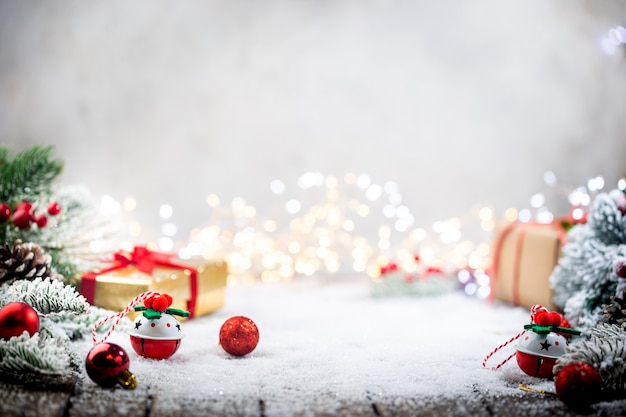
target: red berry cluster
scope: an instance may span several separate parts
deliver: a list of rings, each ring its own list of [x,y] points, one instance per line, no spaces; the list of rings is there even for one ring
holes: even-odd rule
[[[48,218],[44,213],[36,213],[31,203],[27,201],[23,201],[18,203],[14,210],[11,210],[11,207],[5,203],[0,203],[0,224],[10,220],[18,229],[23,230],[28,229],[33,222],[40,228],[47,226]],[[47,213],[52,216],[58,215],[61,211],[61,205],[57,202],[51,202],[47,208]]]
[[[161,312],[165,312],[166,309],[171,306],[173,299],[169,294],[157,294],[148,298],[144,301],[144,305],[146,308]]]
[[[571,326],[567,319],[561,314],[554,311],[550,312],[549,310],[542,306],[536,304],[531,312],[531,318],[532,322],[541,326],[555,326],[567,328],[571,328]]]

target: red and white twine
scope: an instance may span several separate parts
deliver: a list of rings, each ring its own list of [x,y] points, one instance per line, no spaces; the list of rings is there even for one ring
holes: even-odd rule
[[[497,352],[509,344],[520,338],[526,331],[526,329],[507,341],[503,343],[497,347],[492,351],[483,359],[482,366],[486,368],[487,366],[487,361]],[[489,369],[496,370],[501,367],[512,358],[515,356],[516,352],[514,352],[497,365]]]
[[[148,291],[140,294],[133,299],[124,310],[118,313],[104,318],[99,321],[92,326],[92,339],[94,344],[98,344],[103,342],[107,340],[110,336],[115,328],[124,317],[129,313],[134,310],[135,306],[142,302],[148,298],[154,295],[158,295],[160,293],[152,291]],[[111,319],[114,319],[114,321],[106,335],[99,341],[97,340],[96,331],[99,327]]]

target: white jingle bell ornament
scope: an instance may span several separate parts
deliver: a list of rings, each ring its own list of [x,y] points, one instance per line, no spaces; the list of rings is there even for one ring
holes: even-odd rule
[[[483,367],[487,367],[487,361],[498,351],[519,338],[515,352],[491,369],[498,369],[514,356],[521,370],[531,376],[545,378],[553,378],[553,368],[557,359],[564,354],[568,342],[568,338],[574,335],[580,335],[580,331],[573,329],[562,315],[556,312],[549,312],[544,306],[536,305],[531,309],[531,324],[524,325],[524,330],[506,342],[496,348],[483,359]]]
[[[173,299],[167,294],[159,294],[145,300],[143,307],[135,307],[135,311],[142,311],[143,313],[135,319],[133,329],[129,334],[132,346],[136,353],[142,356],[155,359],[166,359],[173,355],[178,349],[184,336],[179,322],[173,315],[185,317],[189,316],[190,312],[169,308]]]
[[[516,348],[516,359],[519,366],[526,374],[537,377],[548,378],[553,376],[552,370],[557,359],[565,353],[565,348],[568,343],[567,339],[560,333],[555,333],[560,329],[554,329],[550,326],[526,325],[525,328],[526,332],[521,336]]]

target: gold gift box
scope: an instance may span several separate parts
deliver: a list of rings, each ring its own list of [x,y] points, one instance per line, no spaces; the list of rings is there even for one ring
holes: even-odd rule
[[[95,284],[94,305],[114,311],[121,311],[125,309],[134,297],[146,291],[154,291],[171,295],[173,299],[172,308],[188,311],[188,303],[191,298],[191,268],[196,269],[198,284],[196,302],[192,317],[196,317],[208,314],[217,310],[223,306],[225,301],[225,290],[228,273],[227,262],[219,262],[205,263],[197,259],[178,261],[176,262],[188,265],[190,269],[179,269],[168,267],[156,266],[151,274],[139,271],[137,267],[133,265],[126,266],[120,269],[96,275]],[[132,311],[128,316],[132,319],[137,315]]]
[[[549,282],[549,278],[561,255],[561,251],[564,240],[564,232],[559,224],[538,224],[512,223],[498,232],[494,249],[492,297],[504,301],[529,308],[538,303],[551,310],[557,309],[552,302],[553,292]]]

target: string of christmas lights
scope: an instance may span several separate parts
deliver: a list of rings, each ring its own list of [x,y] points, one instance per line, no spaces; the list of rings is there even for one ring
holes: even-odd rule
[[[214,193],[205,198],[210,211],[207,226],[192,230],[188,240],[176,239],[178,227],[173,220],[173,204],[159,206],[159,216],[163,223],[157,237],[150,240],[148,246],[161,251],[175,251],[183,260],[197,255],[209,260],[222,259],[228,261],[231,282],[245,282],[259,279],[265,282],[289,281],[298,276],[310,276],[320,273],[331,274],[363,274],[375,282],[383,280],[386,266],[393,264],[405,276],[417,276],[425,269],[455,278],[468,295],[484,298],[489,297],[491,280],[488,273],[494,233],[499,222],[528,222],[551,223],[556,217],[549,205],[565,202],[570,209],[568,216],[575,220],[582,219],[592,198],[606,186],[603,177],[592,177],[584,186],[570,187],[559,184],[552,170],[543,174],[546,190],[530,196],[528,207],[507,209],[499,215],[491,205],[476,205],[467,215],[434,222],[429,226],[419,226],[410,208],[405,205],[397,183],[390,181],[376,184],[369,175],[348,173],[341,178],[316,172],[307,172],[290,184],[278,179],[271,181],[269,190],[275,198],[276,206],[262,212],[239,196],[226,204]],[[132,213],[137,204],[135,197],[128,196],[120,203],[108,195],[101,200],[101,214],[113,217]],[[145,243],[146,227],[134,220],[126,220],[126,240],[119,245],[129,251],[136,242]],[[626,179],[621,179],[616,187],[626,190]]]

